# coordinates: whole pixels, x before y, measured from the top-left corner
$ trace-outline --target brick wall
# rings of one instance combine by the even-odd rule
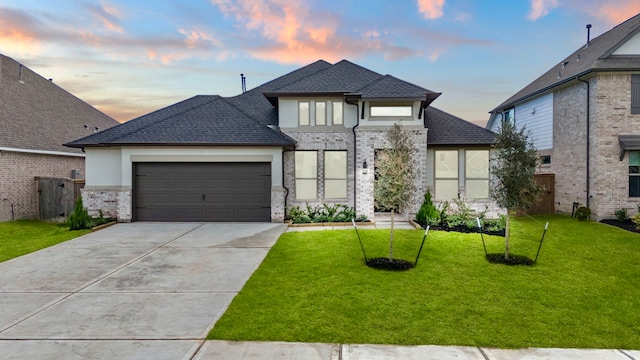
[[[290,129],[282,129],[289,136],[296,140],[297,143],[296,150],[314,150],[318,151],[318,199],[314,201],[300,200],[296,200],[295,195],[295,163],[293,151],[288,151],[284,153],[284,185],[289,191],[286,201],[286,207],[298,206],[303,207],[309,206],[319,206],[325,203],[330,204],[344,204],[353,207],[353,171],[354,167],[353,154],[353,133],[344,131],[330,131],[322,132],[318,131],[308,132],[298,131]],[[322,150],[347,150],[347,197],[344,201],[336,200],[324,200],[324,182],[323,180],[324,158]],[[272,202],[272,209],[274,205]]]
[[[295,182],[294,151],[284,152],[284,178],[285,186],[289,191],[286,203],[287,207],[296,206],[303,207],[307,205],[316,206],[326,203],[330,204],[339,203],[354,207],[354,173],[357,186],[356,191],[355,208],[358,215],[366,215],[370,220],[375,220],[373,187],[374,181],[374,150],[386,148],[386,134],[387,128],[356,128],[358,152],[354,163],[353,145],[353,133],[341,131],[337,132],[306,132],[290,130],[284,130],[287,134],[296,140],[298,144],[295,150],[319,150],[318,159],[318,199],[314,201],[295,201]],[[324,200],[323,177],[324,159],[321,150],[347,150],[347,201]],[[419,208],[426,189],[426,166],[427,129],[414,129],[408,130],[418,151],[414,160],[418,173],[416,185],[417,189],[411,205],[400,217],[406,219],[415,215]],[[365,159],[368,165],[366,172],[361,168]]]
[[[640,115],[632,115],[630,111],[630,74],[600,74],[590,79],[590,198],[589,202],[593,219],[613,218],[615,210],[625,207],[631,215],[636,213],[640,198],[628,198],[628,155],[620,162],[619,157],[621,151],[617,135],[626,134],[640,135]],[[558,212],[571,213],[573,202],[579,202],[582,206],[586,206],[586,95],[587,91],[585,83],[579,83],[554,93],[554,147],[551,151],[551,165],[539,167],[539,173],[555,173],[555,205]]]
[[[34,178],[37,176],[63,178],[70,178],[72,169],[79,170],[83,176],[85,169],[84,158],[80,157],[61,156],[27,153],[0,151],[0,221],[8,221],[12,219],[11,207],[13,203],[13,215],[14,219],[33,218],[38,217],[37,210],[38,195]]]
[[[100,211],[102,211],[103,216],[113,218],[120,222],[132,222],[132,193],[130,189],[122,189],[91,187],[86,187],[81,190],[84,205],[87,209],[90,216],[98,216]]]
[[[621,150],[618,139],[618,135],[640,135],[640,115],[631,115],[631,74],[600,74],[592,84],[591,111],[592,119],[591,134],[592,146],[591,179],[592,213],[597,215],[597,218],[613,218],[616,209],[626,208],[629,214],[637,214],[640,198],[629,198],[628,161],[628,154],[620,161],[619,157]]]
[[[553,115],[554,119],[553,136],[553,148],[550,152],[551,158],[551,164],[540,168],[540,173],[550,173],[555,174],[555,207],[558,212],[571,213],[573,202],[578,202],[582,205],[586,204],[586,141],[585,137],[586,131],[586,85],[581,82],[570,87],[555,92],[553,100]]]

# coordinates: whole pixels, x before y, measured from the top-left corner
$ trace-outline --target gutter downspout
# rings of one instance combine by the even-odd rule
[[[357,190],[356,192],[357,186],[357,173],[358,169],[357,162],[357,143],[356,128],[359,127],[360,113],[359,106],[358,102],[349,102],[345,97],[345,103],[356,106],[356,120],[357,120],[356,124],[352,129],[353,136],[354,142],[354,152],[353,156],[354,168],[353,193],[353,207],[357,214]]]
[[[586,84],[587,93],[586,100],[586,207],[590,209],[590,85],[589,81],[581,80],[578,75],[575,79]]]

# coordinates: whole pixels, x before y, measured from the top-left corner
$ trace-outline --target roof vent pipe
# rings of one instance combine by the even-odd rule
[[[241,83],[242,93],[245,93],[246,91],[246,77],[241,72]]]
[[[590,30],[592,26],[591,24],[587,24],[586,26],[587,32],[587,46],[589,45],[590,41]]]

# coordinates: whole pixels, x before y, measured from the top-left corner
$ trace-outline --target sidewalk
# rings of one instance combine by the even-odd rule
[[[565,349],[519,349],[505,350],[488,348],[453,346],[438,346],[428,345],[414,346],[325,344],[317,343],[257,342],[207,341],[193,360],[216,360],[225,359],[248,360],[303,360],[435,360],[555,360],[640,360],[640,351],[632,350]]]

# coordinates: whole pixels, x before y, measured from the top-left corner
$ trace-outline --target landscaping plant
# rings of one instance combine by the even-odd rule
[[[543,189],[536,181],[534,177],[539,159],[536,150],[525,131],[525,126],[518,130],[512,122],[504,122],[500,130],[496,135],[495,151],[491,162],[491,172],[493,176],[491,190],[491,198],[500,206],[507,209],[505,229],[505,248],[504,259],[509,260],[509,247],[510,237],[509,226],[510,212],[516,210],[524,210],[536,204]]]
[[[416,215],[416,222],[424,227],[428,226],[439,225],[441,220],[440,212],[433,203],[431,194],[428,189],[424,196],[424,200],[419,210]]]
[[[590,217],[591,213],[590,209],[586,207],[579,207],[576,211],[575,215],[578,220],[586,220]]]
[[[617,219],[621,222],[625,221],[628,218],[628,214],[626,209],[624,208],[620,208],[615,211],[615,215]]]
[[[415,190],[414,181],[416,177],[412,159],[416,151],[407,133],[403,131],[400,125],[396,124],[387,131],[387,141],[389,148],[380,152],[380,156],[376,160],[374,194],[376,207],[391,209],[391,223],[389,247],[389,261],[393,262],[394,220],[394,213],[396,208],[400,211],[404,210]]]
[[[78,196],[78,197],[75,203],[74,210],[69,216],[67,220],[68,225],[71,230],[79,230],[92,228],[91,227],[92,220],[87,211],[83,205],[82,196]]]

